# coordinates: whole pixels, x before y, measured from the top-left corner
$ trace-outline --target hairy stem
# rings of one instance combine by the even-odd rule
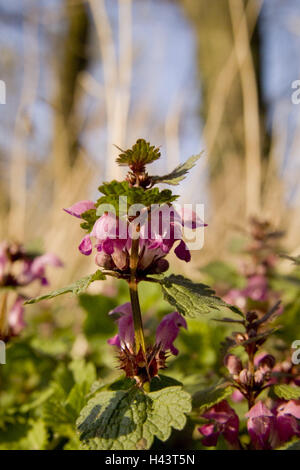
[[[136,278],[136,272],[138,261],[139,239],[134,239],[136,240],[132,240],[132,244],[130,260],[130,275],[129,286],[133,317],[135,334],[135,342],[136,352],[138,352],[141,348],[144,354],[146,353],[145,343],[144,336],[140,305],[139,301],[138,292],[138,286]]]

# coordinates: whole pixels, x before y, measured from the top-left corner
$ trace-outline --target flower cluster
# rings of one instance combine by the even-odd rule
[[[262,449],[266,450],[275,448],[287,442],[296,436],[300,438],[300,425],[298,421],[300,418],[300,400],[291,400],[287,402],[280,402],[274,406],[271,410],[261,401],[258,401],[249,411],[246,415],[248,418],[247,428],[255,449]]]
[[[11,337],[19,335],[25,326],[24,315],[24,307],[23,305],[25,296],[20,292],[20,288],[26,287],[34,281],[38,281],[43,285],[48,285],[48,281],[46,275],[46,265],[60,267],[62,264],[58,257],[50,253],[39,255],[26,251],[22,245],[15,243],[9,243],[5,241],[0,244],[0,288],[4,288],[1,295],[0,318],[0,339],[6,341]],[[15,293],[13,303],[9,302],[11,296]]]
[[[109,344],[116,347],[118,351],[120,363],[120,367],[125,373],[127,377],[135,379],[140,386],[154,377],[158,375],[158,370],[166,368],[167,353],[169,352],[174,355],[178,355],[178,351],[173,344],[179,333],[180,327],[187,328],[186,320],[177,312],[170,313],[165,316],[157,327],[155,344],[147,347],[145,356],[140,349],[137,355],[135,352],[135,341],[134,326],[131,303],[126,303],[119,306],[110,312],[111,317],[115,319],[118,325],[119,332],[112,338],[108,340]]]
[[[185,229],[190,230],[206,226],[195,211],[186,206],[182,207],[173,203],[177,197],[169,190],[160,190],[152,186],[167,179],[170,184],[177,184],[194,164],[198,157],[193,157],[192,161],[176,168],[174,172],[164,177],[149,176],[145,167],[161,156],[159,150],[140,138],[132,148],[122,152],[117,159],[118,164],[128,166],[129,170],[124,181],[114,181],[106,183],[99,187],[99,192],[103,194],[97,201],[83,200],[64,210],[69,214],[82,220],[81,227],[88,232],[79,244],[79,251],[84,255],[88,256],[95,252],[95,264],[100,267],[103,274],[123,279],[128,282],[131,302],[121,306],[111,313],[118,323],[119,333],[108,342],[118,349],[120,368],[125,371],[126,376],[134,379],[141,386],[157,375],[159,369],[165,368],[167,353],[177,354],[177,350],[173,344],[181,327],[187,328],[185,320],[177,311],[167,315],[158,326],[156,333],[156,341],[154,345],[147,345],[144,336],[143,323],[138,294],[138,283],[143,280],[149,280],[148,274],[161,274],[169,270],[169,263],[166,258],[172,249],[179,259],[189,263],[191,259],[191,253],[185,241]]]
[[[242,327],[240,331],[233,332],[231,336],[226,339],[223,350],[225,354],[224,364],[229,374],[226,378],[227,382],[234,390],[231,396],[233,402],[247,400],[249,412],[245,415],[250,440],[249,449],[274,449],[300,435],[299,419],[300,415],[300,401],[294,400],[271,399],[270,395],[263,401],[258,399],[261,393],[275,384],[284,383],[296,388],[299,383],[299,369],[288,360],[276,364],[275,357],[261,349],[270,335],[274,332],[274,328],[270,328],[269,323],[282,313],[282,308],[278,299],[278,294],[272,290],[269,281],[276,263],[276,241],[282,233],[271,232],[268,223],[252,219],[251,224],[252,241],[248,248],[248,252],[252,257],[251,264],[245,268],[247,283],[245,289],[231,289],[225,297],[226,301],[235,304],[240,310],[240,319],[223,318],[226,323],[231,322]],[[202,443],[207,446],[216,446],[220,434],[232,448],[238,449],[243,447],[238,437],[239,419],[235,412],[229,405],[228,401],[224,400],[206,411],[202,416],[209,422],[198,429],[203,436]],[[230,351],[237,347],[243,347],[247,360],[243,360],[237,355]]]
[[[140,214],[138,224],[136,218],[130,221],[130,217],[123,219],[110,212],[106,212],[96,220],[90,233],[84,237],[79,246],[80,252],[85,255],[90,255],[93,250],[92,238],[94,240],[97,253],[95,259],[97,265],[109,270],[116,270],[124,276],[129,273],[129,262],[133,240],[138,231],[139,243],[139,259],[137,267],[137,272],[142,274],[161,273],[168,269],[169,263],[165,258],[175,244],[179,242],[174,251],[179,259],[189,262],[192,256],[183,238],[183,227],[194,229],[205,225],[195,212],[184,208],[167,205],[151,210],[145,210]],[[79,218],[87,211],[96,207],[92,201],[81,201],[64,210],[70,214]]]
[[[250,257],[250,262],[243,267],[243,275],[246,279],[246,286],[242,289],[230,289],[223,298],[227,302],[232,304],[245,311],[250,309],[254,309],[259,313],[265,313],[279,298],[278,293],[273,290],[270,284],[270,280],[274,272],[277,260],[277,255],[279,251],[278,240],[283,234],[277,231],[271,231],[269,222],[260,220],[256,218],[250,218],[250,235],[251,239],[246,251]],[[282,309],[276,313],[282,313]]]
[[[239,419],[236,413],[229,405],[225,399],[205,412],[202,416],[210,422],[198,428],[199,432],[205,437],[202,440],[203,445],[210,447],[211,446],[216,446],[219,437],[221,434],[234,450],[239,448]]]

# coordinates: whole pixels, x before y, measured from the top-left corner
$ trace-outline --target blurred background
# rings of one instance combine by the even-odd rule
[[[0,106],[0,239],[11,238],[57,254],[65,261],[65,268],[55,275],[54,284],[60,285],[86,272],[94,260],[80,256],[76,250],[81,237],[81,229],[62,210],[78,200],[94,197],[101,181],[122,177],[122,169],[116,166],[117,145],[123,148],[131,147],[137,138],[142,137],[161,147],[162,159],[152,166],[154,173],[170,170],[193,154],[205,151],[200,162],[180,189],[182,202],[205,203],[207,228],[204,249],[194,257],[196,265],[227,256],[227,247],[236,227],[245,228],[249,215],[255,215],[270,219],[274,227],[286,230],[286,247],[291,254],[298,254],[300,247],[299,189],[300,167],[300,105],[292,104],[292,82],[300,78],[300,3],[296,0],[172,0],[31,0],[5,2],[0,1],[0,79],[6,83],[6,104]]]
[[[62,269],[49,268],[50,289],[34,282],[27,295],[34,296],[65,285],[95,271],[94,256],[84,257],[77,249],[83,234],[78,221],[61,210],[82,199],[96,198],[98,186],[104,181],[123,178],[123,170],[114,163],[118,152],[114,144],[126,150],[140,137],[161,148],[162,158],[149,168],[151,174],[164,174],[194,154],[204,151],[199,162],[176,192],[183,203],[205,203],[205,242],[202,251],[194,251],[191,264],[171,260],[172,271],[206,283],[216,289],[219,295],[245,287],[247,279],[247,236],[250,216],[269,221],[271,231],[286,232],[275,252],[300,255],[300,105],[292,103],[293,82],[300,79],[300,0],[24,0],[0,1],[0,80],[6,84],[6,104],[0,104],[0,239],[21,242],[30,250],[55,253],[65,263]],[[106,340],[116,333],[116,326],[107,313],[129,299],[126,282],[108,281],[91,285],[90,292],[77,297],[67,295],[26,308],[26,329],[7,348],[7,366],[0,367],[0,448],[64,448],[77,449],[79,444],[75,431],[75,422],[84,403],[86,390],[71,417],[66,415],[66,404],[74,383],[70,369],[79,357],[81,371],[91,375],[91,382],[114,379],[120,376],[116,354]],[[180,355],[169,359],[167,375],[182,381],[191,393],[215,383],[224,372],[222,343],[233,327],[213,321],[212,314],[196,320],[188,319],[188,331],[181,331],[177,343]],[[284,327],[268,343],[267,351],[274,353],[278,362],[284,363],[290,355],[292,342],[300,337],[300,270],[289,260],[277,257],[276,273],[271,275],[270,301],[283,299],[284,313],[279,320]],[[171,308],[162,298],[160,287],[154,284],[141,282],[140,293],[146,337],[153,339],[158,322]],[[202,448],[191,421],[184,436],[173,433],[169,448]],[[28,435],[28,422],[35,433]],[[241,402],[241,417],[247,411]]]

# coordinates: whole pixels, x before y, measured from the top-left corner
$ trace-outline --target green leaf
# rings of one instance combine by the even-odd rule
[[[175,275],[171,274],[169,277],[158,278],[158,281],[161,285],[163,293],[165,299],[182,314],[192,318],[196,318],[203,314],[211,313],[214,310],[218,310],[222,307],[227,307],[236,312],[237,314],[235,307],[230,306],[220,298],[216,296],[214,291],[206,285],[201,283],[194,283],[190,280],[180,275]]]
[[[8,425],[6,429],[0,432],[0,450],[41,450],[45,449],[48,440],[47,431],[44,424],[42,420],[36,420],[30,419],[25,423],[16,423]]]
[[[83,222],[82,222],[80,226],[89,233],[90,233],[97,219],[96,210],[97,209],[90,209],[85,212],[81,214],[81,218],[85,221]]]
[[[293,451],[300,450],[300,441],[299,439],[285,444],[279,448],[275,449],[278,450],[291,450]]]
[[[52,393],[48,400],[44,403],[43,410],[43,418],[48,427],[61,434],[72,438],[75,436],[74,431],[74,426],[77,418],[81,410],[87,403],[87,397],[90,391],[91,386],[96,379],[96,371],[95,366],[91,363],[87,363],[82,359],[72,361],[69,365],[68,368],[64,365],[58,368],[55,375],[56,381],[50,387]]]
[[[78,359],[73,361],[69,364],[69,368],[72,372],[75,382],[80,385],[85,382],[90,386],[91,386],[96,379],[96,370],[94,364],[90,362],[88,363],[83,359]]]
[[[83,326],[84,332],[87,337],[104,336],[108,337],[114,333],[115,329],[115,325],[111,318],[110,319],[107,313],[117,306],[116,300],[99,294],[95,295],[84,293],[79,296],[79,303],[86,313],[86,318]]]
[[[178,386],[172,386],[148,394],[135,387],[130,390],[106,391],[100,392],[88,402],[87,406],[83,409],[77,422],[78,429],[84,448],[104,450],[131,450],[151,447],[154,437],[164,441],[169,438],[172,428],[180,430],[185,426],[186,420],[185,414],[191,410],[190,395]]]
[[[283,385],[274,385],[272,388],[272,392],[279,398],[281,398],[285,400],[299,400],[300,398],[300,389],[299,387],[295,387],[285,384],[281,384]]]
[[[102,280],[106,279],[105,275],[99,270],[94,273],[84,277],[72,284],[66,287],[55,290],[48,294],[43,295],[26,301],[25,304],[31,304],[39,302],[43,300],[51,299],[58,296],[68,293],[72,293],[78,295],[85,291],[93,281]]]
[[[132,166],[138,169],[143,169],[145,164],[149,164],[156,160],[160,158],[160,150],[154,146],[151,146],[149,142],[147,142],[143,139],[138,139],[131,149],[125,151],[117,147],[122,152],[116,160],[118,164],[122,166],[125,165]]]
[[[195,393],[193,397],[193,409],[196,408],[198,413],[201,414],[205,412],[208,409],[212,407],[225,399],[231,395],[233,390],[232,387],[227,385],[223,383],[218,385],[218,384],[208,388],[209,389],[204,389]]]
[[[152,176],[151,178],[154,183],[154,184],[161,183],[172,185],[178,185],[186,176],[189,170],[194,167],[197,161],[201,156],[204,153],[202,152],[199,154],[191,157],[184,163],[179,165],[170,173],[166,175],[162,176]]]
[[[127,181],[120,182],[115,180],[108,183],[105,183],[99,187],[99,191],[105,195],[100,197],[96,203],[97,209],[96,216],[101,216],[106,211],[111,210],[109,206],[113,206],[116,215],[120,215],[120,209],[119,205],[120,201],[120,197],[125,196],[127,199],[127,206],[124,207],[125,200],[121,202],[121,211],[127,212],[129,207],[135,204],[141,204],[149,208],[153,204],[159,204],[170,203],[176,200],[179,196],[173,195],[171,191],[166,189],[161,191],[157,188],[145,190],[141,187],[131,187]]]

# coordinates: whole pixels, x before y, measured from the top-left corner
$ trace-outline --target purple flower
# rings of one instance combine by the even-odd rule
[[[156,332],[156,344],[160,345],[163,351],[170,350],[173,355],[177,355],[179,351],[173,344],[179,333],[181,327],[187,329],[187,324],[185,319],[177,312],[172,312],[174,313],[167,314],[162,320],[158,326]]]
[[[184,208],[165,205],[152,210],[150,220],[141,225],[141,229],[140,233],[143,240],[147,240],[145,247],[146,250],[154,250],[154,256],[158,257],[161,252],[161,257],[167,255],[173,246],[175,242],[180,241],[174,251],[177,257],[182,260],[189,262],[191,258],[190,252],[187,246],[183,240],[183,227],[193,228],[193,229],[206,226],[196,213],[186,208]]]
[[[109,313],[112,316],[117,316],[116,322],[117,321],[119,333],[112,338],[108,340],[109,344],[116,346],[119,348],[125,347],[131,350],[133,349],[134,341],[134,328],[132,312],[131,304],[128,302],[117,307]]]
[[[260,401],[255,405],[251,409],[246,415],[248,418],[248,430],[253,443],[258,449],[270,449],[275,448],[284,443],[289,441],[294,436],[300,436],[300,427],[297,420],[300,420],[300,400],[291,400],[287,402],[283,402],[278,405],[271,411]]]
[[[177,312],[175,312],[165,315],[165,316],[157,327],[156,336],[156,344],[160,350],[165,352],[170,350],[173,355],[177,355],[178,351],[173,344],[179,333],[181,327],[188,328],[185,319]],[[110,344],[121,348],[125,347],[133,352],[134,346],[134,326],[131,305],[130,303],[126,303],[120,306],[119,306],[110,312],[110,316],[117,316],[116,321],[118,325],[119,333],[107,341]]]
[[[225,399],[205,412],[202,416],[212,422],[198,428],[199,432],[205,437],[202,440],[203,445],[208,446],[216,446],[219,436],[222,434],[227,442],[235,447],[238,445],[239,419],[236,413],[229,405]]]
[[[244,296],[247,298],[250,298],[255,301],[264,302],[268,300],[269,293],[268,290],[268,282],[266,277],[262,275],[253,275],[248,278],[248,283],[245,289],[242,291]]]
[[[86,235],[82,240],[79,245],[78,248],[81,253],[87,256],[91,254],[92,252],[92,243],[89,235]]]
[[[8,322],[9,334],[13,336],[15,336],[19,335],[24,328],[25,328],[26,324],[24,320],[24,312],[25,310],[23,305],[24,301],[24,299],[20,296],[18,296],[16,300],[8,314]]]
[[[296,436],[300,437],[300,426],[298,421],[296,421],[300,419],[300,400],[290,400],[290,401],[282,403],[278,406],[275,412],[276,416],[275,426],[278,438],[277,441],[278,444],[284,443],[289,441],[292,437]]]
[[[269,441],[270,435],[275,423],[275,419],[273,413],[264,405],[262,401],[259,401],[252,407],[246,415],[248,417],[247,428],[252,441],[257,448],[264,449],[270,449],[271,447]]]
[[[59,258],[55,255],[51,253],[47,253],[43,255],[38,256],[33,259],[28,260],[24,260],[24,268],[18,279],[19,285],[27,285],[35,280],[40,280],[42,285],[48,285],[48,281],[45,275],[46,266],[62,267],[63,265]]]
[[[226,366],[228,370],[231,375],[235,376],[239,375],[242,370],[242,363],[240,359],[236,356],[232,354],[227,354],[225,357],[224,361],[224,365]]]
[[[97,250],[101,252],[102,251],[109,255],[113,255],[115,248],[122,250],[125,246],[128,240],[128,231],[127,224],[119,218],[118,218],[112,213],[106,212],[95,223],[91,233],[91,236],[96,238],[97,242]]]
[[[87,200],[83,200],[76,203],[70,207],[66,209],[64,209],[64,211],[75,217],[80,218],[83,213],[91,209],[95,209],[95,204],[91,201]]]

